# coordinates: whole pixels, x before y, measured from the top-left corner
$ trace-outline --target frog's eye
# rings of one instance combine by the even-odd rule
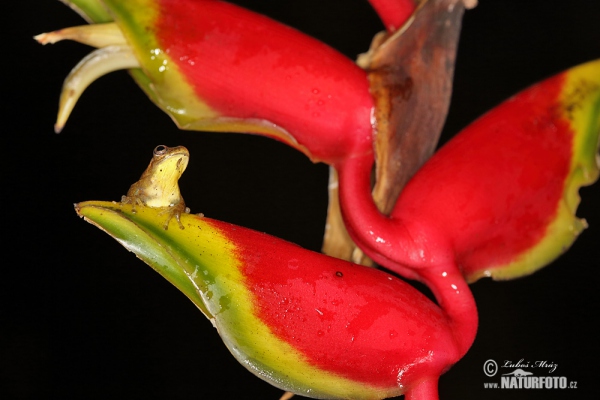
[[[153,151],[153,155],[155,156],[159,156],[163,155],[167,152],[168,148],[167,146],[163,145],[158,145]]]

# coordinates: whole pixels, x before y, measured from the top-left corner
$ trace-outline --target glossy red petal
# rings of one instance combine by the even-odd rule
[[[353,152],[355,147],[369,148],[371,139],[370,113],[373,105],[365,72],[348,59],[330,47],[293,29],[260,15],[225,2],[181,0],[159,0],[155,34],[162,50],[166,53],[198,96],[220,115],[237,120],[261,120],[273,124],[289,133],[301,148],[305,148],[312,159],[333,163],[339,158]]]
[[[600,60],[567,71],[530,88],[505,102],[472,124],[440,151],[423,169],[407,187],[396,207],[393,216],[400,219],[416,219],[436,227],[450,239],[459,264],[470,280],[490,275],[500,279],[508,279],[528,274],[545,265],[567,249],[586,225],[574,216],[579,199],[574,199],[580,186],[593,183],[598,175],[595,153],[600,133]]]

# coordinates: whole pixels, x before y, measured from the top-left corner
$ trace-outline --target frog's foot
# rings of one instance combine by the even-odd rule
[[[180,229],[185,229],[180,219],[181,213],[190,213],[190,209],[182,205],[174,205],[176,206],[164,207],[163,206],[163,210],[158,214],[161,215],[168,214],[168,217],[165,222],[163,226],[164,229],[167,230],[171,219],[175,218],[178,224]]]
[[[136,213],[136,206],[145,206],[145,204],[138,198],[133,197],[129,197],[125,195],[123,195],[121,199],[121,203],[126,204],[131,204],[132,206],[132,213]]]

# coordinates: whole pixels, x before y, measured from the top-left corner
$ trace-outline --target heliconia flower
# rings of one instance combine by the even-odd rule
[[[65,37],[89,42],[101,40],[101,50],[83,63],[81,68],[104,72],[107,58],[123,67],[137,63],[142,67],[133,71],[133,75],[152,98],[184,126],[201,129],[250,131],[276,137],[303,151],[313,159],[327,162],[340,170],[344,178],[340,184],[341,195],[349,203],[344,208],[355,210],[347,219],[354,236],[367,251],[376,253],[381,263],[403,265],[398,272],[414,278],[414,272],[405,269],[407,255],[389,254],[393,236],[388,219],[382,217],[371,206],[369,177],[372,163],[372,133],[368,115],[373,101],[368,93],[364,72],[330,48],[293,30],[259,15],[219,1],[168,0],[96,1],[75,1],[85,13],[86,4],[104,4],[116,21],[113,25],[97,25],[85,28],[99,32],[90,35],[88,30],[76,29],[40,36],[43,42]],[[489,274],[499,277],[519,276],[540,267],[557,255],[539,256],[547,251],[527,247],[543,237],[554,237],[544,233],[551,223],[542,219],[557,212],[561,197],[557,187],[553,199],[534,225],[538,236],[530,239],[529,245],[522,242],[497,260],[478,261],[470,266],[462,265],[470,279]],[[485,183],[500,180],[491,173],[510,169],[495,167],[509,163],[516,174],[519,165],[508,161],[507,152],[493,152],[494,157],[480,156],[474,171],[488,171],[478,165],[486,165],[494,171],[472,175],[454,182],[468,182],[474,191]],[[561,90],[575,90],[568,76],[578,77],[578,69],[554,80],[564,82],[564,88],[557,84],[556,93],[546,92],[528,103],[533,113],[530,118],[539,118],[536,112],[565,106],[559,96]],[[487,138],[485,131],[494,130],[492,114],[518,125],[526,116],[522,113],[495,111],[466,132],[480,132],[474,135]],[[547,149],[547,137],[539,137],[542,148],[535,140],[521,150],[541,157]],[[459,239],[450,240],[444,251],[473,253],[470,243],[459,245]],[[438,213],[450,204],[445,198],[431,194],[429,206]],[[556,139],[556,145],[565,151],[579,144],[564,135]],[[422,192],[412,189],[402,197],[419,205]],[[290,76],[290,70],[300,74],[300,80],[292,79],[299,86],[281,84]],[[528,197],[514,194],[527,205],[538,201],[534,192]],[[553,182],[561,175],[563,183],[569,181],[570,172],[565,170],[548,179]],[[447,227],[435,228],[441,232],[460,228],[459,218]],[[486,222],[500,220],[501,203]],[[462,153],[457,150],[455,156],[443,158],[451,166]],[[484,207],[491,196],[469,204]],[[585,79],[591,83],[599,73],[592,70]],[[383,1],[372,3],[380,9],[393,3]],[[538,173],[547,169],[536,170],[528,157],[526,165]],[[65,90],[67,100],[74,93],[79,89]],[[202,51],[221,56],[202,58]],[[573,242],[573,233],[570,240],[563,240],[558,248]],[[265,39],[264,30],[274,33]],[[571,200],[570,210],[573,215],[575,206]],[[431,188],[438,175],[430,179]],[[452,233],[446,232],[440,236],[451,237]],[[528,120],[533,129],[540,127]],[[579,159],[573,152],[572,163]],[[574,223],[573,232],[581,230]],[[481,224],[481,229],[487,229],[490,225]],[[397,205],[400,210],[411,207]],[[534,131],[522,135],[528,138]],[[420,259],[415,254],[410,259]],[[372,229],[363,228],[375,224]],[[316,111],[321,105],[323,112]]]
[[[475,2],[464,0],[370,0],[388,29],[388,33],[377,35],[371,50],[360,58],[361,69],[347,58],[320,42],[265,17],[221,1],[201,0],[76,0],[68,2],[91,22],[112,22],[71,28],[36,36],[42,44],[66,39],[75,40],[100,48],[83,60],[66,79],[61,98],[56,130],[60,131],[81,93],[93,80],[113,70],[126,68],[155,103],[172,117],[179,127],[185,129],[241,132],[265,135],[278,139],[300,150],[314,161],[323,161],[337,169],[342,168],[346,159],[376,152],[377,179],[373,197],[382,212],[389,213],[401,188],[435,149],[450,101],[454,61],[463,9]],[[340,215],[330,212],[324,248],[339,257],[344,256],[329,246],[340,230]],[[330,210],[334,210],[337,202],[336,191],[330,193]]]
[[[532,273],[550,262],[567,250],[587,224],[575,215],[580,199],[577,189],[595,182],[599,175],[600,158],[597,153],[600,134],[600,59],[573,68],[535,85],[504,102],[467,127],[430,159],[406,186],[389,217],[385,217],[377,211],[369,194],[372,157],[353,158],[342,172],[339,183],[347,186],[347,192],[341,192],[341,203],[346,225],[356,243],[377,262],[389,268],[417,278],[421,270],[454,259],[470,282],[487,275],[497,279],[510,279]]]
[[[164,228],[165,214],[160,208],[120,203],[95,201],[76,204],[78,214],[112,236],[182,291],[212,322],[225,344],[237,360],[255,375],[281,389],[314,398],[378,399],[405,394],[407,399],[437,400],[437,378],[463,356],[474,339],[477,323],[475,304],[465,281],[455,265],[449,265],[431,272],[430,281],[442,307],[438,306],[405,282],[382,271],[361,266],[306,250],[285,241],[241,227],[190,214],[180,214],[181,229],[173,218],[168,229]]]

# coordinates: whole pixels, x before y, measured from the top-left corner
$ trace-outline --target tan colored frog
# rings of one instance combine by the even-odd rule
[[[138,206],[144,206],[156,208],[164,208],[164,213],[168,213],[168,217],[164,225],[164,230],[168,229],[168,225],[171,219],[175,217],[181,229],[185,229],[180,221],[180,216],[182,212],[189,212],[179,190],[178,181],[188,165],[189,157],[189,152],[185,147],[181,146],[170,148],[161,144],[155,148],[153,152],[153,157],[149,165],[142,175],[139,181],[132,185],[126,195],[122,197],[122,203],[133,204],[133,207]]]

